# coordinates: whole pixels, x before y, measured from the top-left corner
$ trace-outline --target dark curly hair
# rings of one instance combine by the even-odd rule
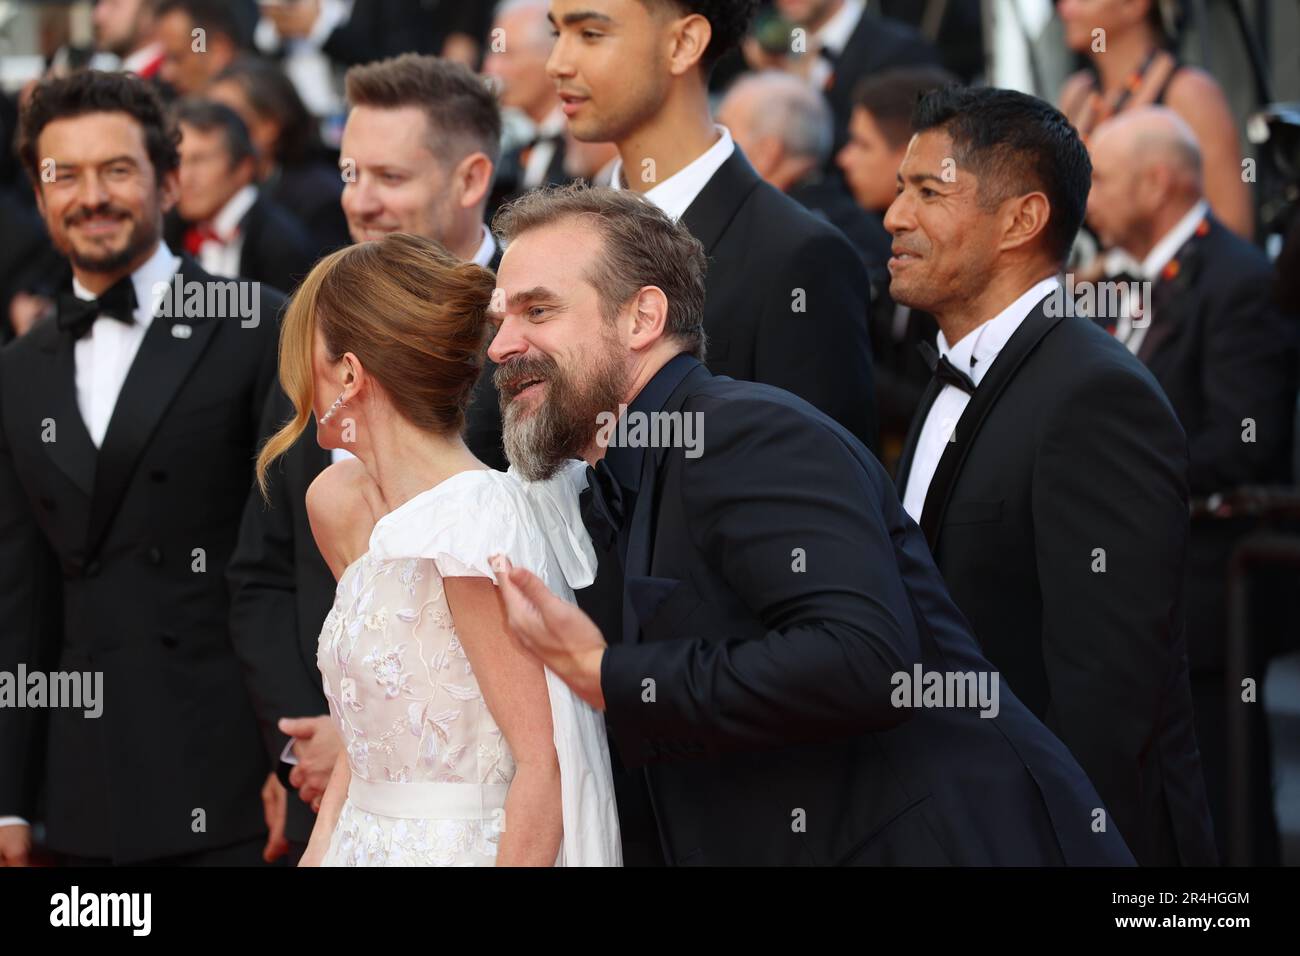
[[[142,128],[147,153],[159,182],[179,165],[178,147],[180,135],[173,121],[168,117],[163,101],[152,86],[133,74],[85,70],[60,78],[49,79],[38,84],[20,114],[17,145],[20,159],[35,188],[39,190],[41,184],[37,143],[40,134],[47,125],[59,119],[104,112],[118,112],[126,114],[138,122]]]
[[[641,0],[649,6],[671,6],[681,12],[699,14],[709,21],[712,29],[712,38],[701,59],[701,65],[707,75],[722,56],[739,46],[759,6],[759,0]]]

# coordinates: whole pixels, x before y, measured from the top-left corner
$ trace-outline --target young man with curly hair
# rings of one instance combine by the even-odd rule
[[[761,180],[725,128],[715,124],[709,112],[708,75],[720,57],[739,43],[756,7],[754,0],[551,0],[548,14],[557,37],[548,64],[574,137],[582,142],[615,142],[620,155],[612,185],[637,191],[687,228],[702,242],[709,259],[705,313],[708,366],[714,373],[782,387],[813,403],[873,448],[876,426],[867,322],[869,292],[866,271],[844,234]]]

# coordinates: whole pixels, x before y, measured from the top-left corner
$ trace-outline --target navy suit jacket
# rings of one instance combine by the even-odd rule
[[[699,448],[611,448],[593,474],[583,510],[607,574],[622,598],[621,621],[590,587],[579,593],[579,603],[592,609],[610,643],[600,673],[611,745],[624,769],[647,791],[651,826],[668,864],[1131,864],[1133,859],[1113,824],[1098,832],[1096,821],[1106,818],[1098,795],[1065,747],[1001,683],[997,717],[982,717],[974,707],[894,707],[895,674],[915,672],[991,672],[963,617],[949,597],[921,532],[903,510],[884,469],[849,431],[802,400],[777,388],[716,377],[684,354],[670,361],[637,396],[628,414],[664,412],[697,416],[703,441]],[[639,841],[638,820],[624,816],[625,839]]]

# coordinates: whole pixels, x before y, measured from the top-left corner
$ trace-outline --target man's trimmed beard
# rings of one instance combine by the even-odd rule
[[[599,428],[599,416],[604,412],[614,412],[626,397],[627,373],[614,348],[614,337],[606,336],[583,372],[586,378],[580,384],[550,356],[520,357],[498,367],[493,379],[498,389],[503,422],[503,444],[508,460],[529,481],[542,481],[553,477],[567,460],[581,457],[591,444]],[[537,378],[545,382],[546,393],[531,410],[514,401],[518,384]]]
[[[82,209],[64,220],[67,259],[76,267],[90,273],[112,273],[123,269],[156,244],[160,236],[160,231],[154,224],[156,217],[136,218],[127,211],[110,203],[93,210]],[[80,251],[67,229],[78,222],[106,213],[116,215],[126,215],[130,221],[130,231],[122,248],[118,251],[88,255]]]

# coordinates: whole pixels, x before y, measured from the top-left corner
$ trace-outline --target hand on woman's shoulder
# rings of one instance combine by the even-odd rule
[[[359,459],[346,458],[328,466],[313,481],[306,493],[307,514],[318,549],[337,580],[346,568],[367,550],[371,533],[383,510],[378,488]]]

